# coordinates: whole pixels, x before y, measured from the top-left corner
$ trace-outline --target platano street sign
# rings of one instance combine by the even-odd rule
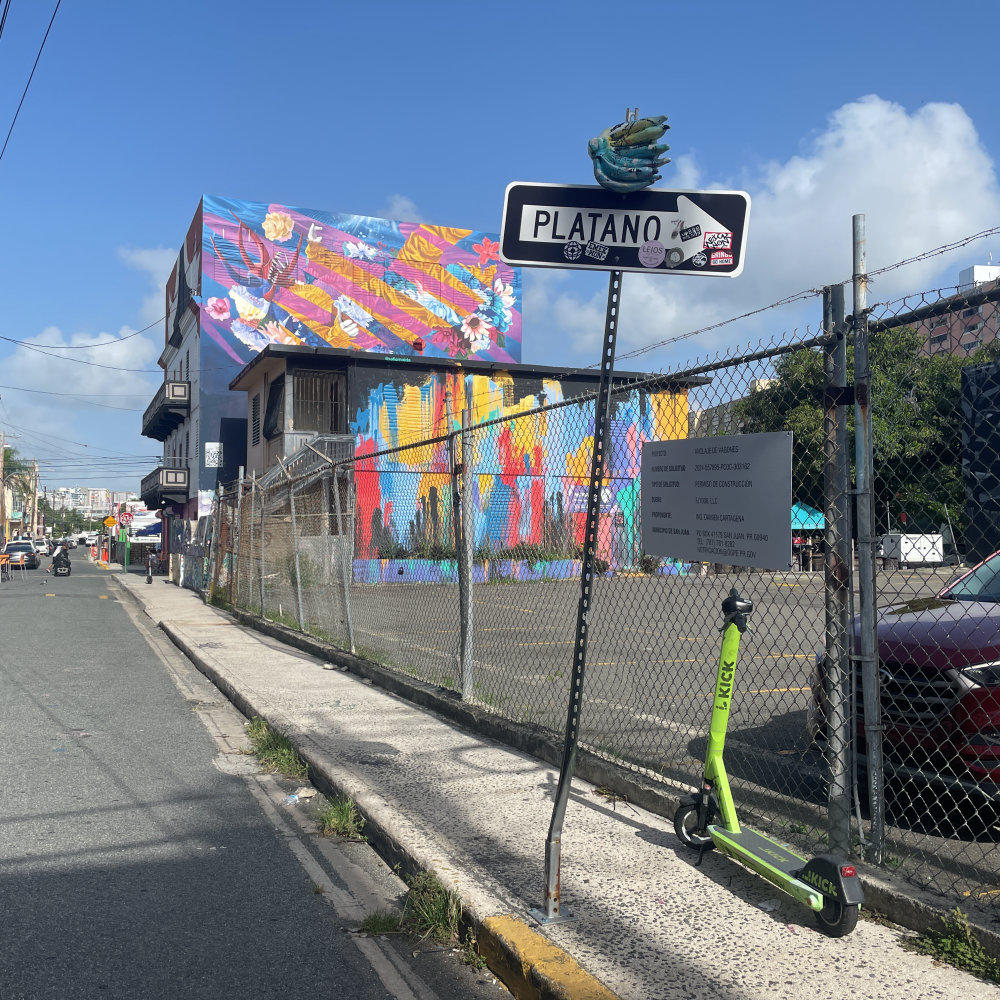
[[[117,523],[115,518],[113,516],[109,516],[104,519],[103,523],[105,527],[113,527]]]
[[[513,183],[506,188],[499,254],[506,263],[514,265],[734,277],[743,270],[750,196],[742,191],[672,191],[649,189],[621,195],[599,186]]]

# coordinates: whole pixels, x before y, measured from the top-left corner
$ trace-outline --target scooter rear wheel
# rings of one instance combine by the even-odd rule
[[[715,844],[705,830],[700,831],[697,829],[698,819],[698,809],[696,804],[682,804],[674,814],[674,827],[676,835],[686,847],[697,850],[711,849]]]
[[[832,937],[844,937],[856,928],[859,915],[859,904],[847,904],[826,898],[822,909],[815,914],[819,928],[826,935]]]

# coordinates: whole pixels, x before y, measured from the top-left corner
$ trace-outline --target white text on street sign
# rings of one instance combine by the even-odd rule
[[[514,265],[630,271],[645,273],[680,273],[704,276],[734,276],[742,272],[750,198],[744,191],[666,191],[650,189],[626,195],[617,194],[600,187],[577,185],[525,184],[517,181],[507,187],[501,236],[501,258]]]

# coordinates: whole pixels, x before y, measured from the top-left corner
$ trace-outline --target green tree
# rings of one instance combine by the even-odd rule
[[[880,529],[901,527],[904,512],[907,528],[936,529],[948,516],[956,527],[961,527],[963,488],[961,470],[961,373],[964,366],[992,361],[997,352],[991,346],[965,358],[948,353],[926,354],[924,338],[911,327],[873,331],[870,341],[872,439],[876,522]],[[744,432],[792,430],[793,434],[793,499],[820,508],[823,502],[823,355],[820,349],[803,349],[780,357],[774,364],[773,383],[736,403],[734,409]],[[848,417],[851,463],[854,457],[854,411],[850,407]],[[848,347],[848,372],[853,372],[853,347]]]

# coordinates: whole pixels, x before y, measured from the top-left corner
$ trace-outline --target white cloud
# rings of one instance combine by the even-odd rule
[[[748,189],[752,202],[744,274],[732,280],[627,274],[624,279],[619,326],[619,353],[663,341],[783,299],[790,294],[849,279],[852,267],[852,215],[866,215],[868,269],[874,270],[994,226],[1000,221],[1000,198],[994,166],[966,112],[957,104],[931,103],[913,112],[872,94],[835,110],[822,130],[803,143],[803,152],[783,162],[771,162],[738,178],[714,178],[704,185],[693,157],[680,156],[665,172],[663,188]],[[605,291],[590,282],[575,277],[567,288],[527,279],[533,294],[525,306],[526,345],[537,336],[553,347],[530,346],[526,352],[535,362],[588,364],[597,356],[603,330]],[[748,344],[762,334],[782,334],[794,326],[819,320],[819,301],[791,311],[776,311],[680,343],[672,352],[643,355],[637,367],[650,369],[683,362],[694,353]],[[870,303],[957,282],[957,272],[973,252],[984,260],[988,248],[981,244],[971,250],[918,262],[878,277],[869,288]],[[541,331],[535,326],[534,308],[544,317]]]
[[[0,416],[8,430],[8,441],[23,455],[55,460],[70,457],[88,458],[103,454],[156,454],[155,442],[136,443],[142,415],[163,377],[146,373],[157,368],[158,340],[155,332],[127,337],[135,331],[125,326],[115,334],[108,333],[64,335],[57,327],[49,327],[26,341],[40,349],[19,346],[3,358],[2,384],[18,389],[0,388]],[[103,484],[116,488],[135,488],[139,484],[130,478],[126,484],[114,485],[115,473],[108,473]],[[47,485],[70,485],[51,480]],[[82,398],[58,394],[79,394]],[[78,363],[91,362],[100,367]]]
[[[416,205],[409,197],[399,194],[392,194],[377,214],[379,218],[394,220],[423,223],[427,221]]]
[[[175,249],[118,248],[118,257],[128,265],[147,274],[150,282],[150,290],[143,300],[140,310],[140,316],[145,326],[163,317],[165,312],[165,286],[179,252]]]

